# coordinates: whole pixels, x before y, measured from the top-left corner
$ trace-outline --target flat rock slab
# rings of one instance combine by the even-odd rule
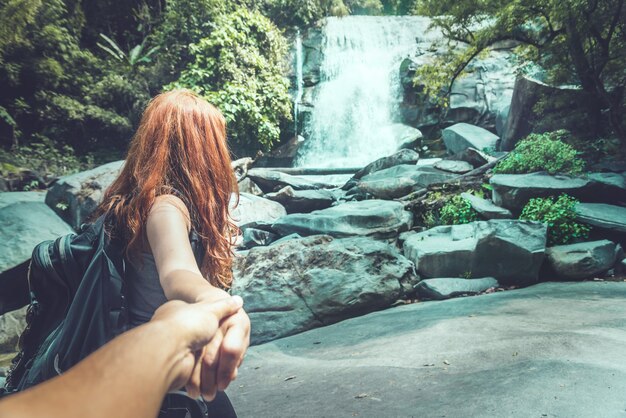
[[[490,178],[490,184],[493,189],[493,200],[496,205],[503,207],[517,213],[521,212],[522,208],[526,205],[531,198],[555,196],[565,193],[578,198],[585,197],[589,186],[592,181],[587,178],[580,178],[561,175],[557,175],[553,176],[546,173],[532,173],[530,174],[497,174]]]
[[[394,417],[509,417],[514,418],[543,417],[623,417],[626,409],[626,363],[623,358],[626,340],[626,283],[606,282],[583,282],[579,283],[545,283],[525,289],[439,302],[423,302],[382,311],[251,348],[236,380],[227,391],[240,417],[356,417],[367,418]]]
[[[592,203],[581,203],[576,206],[575,210],[577,215],[577,220],[598,228],[614,231],[622,233],[626,233],[626,208],[624,207],[606,204]]]
[[[509,219],[513,218],[512,212],[507,209],[498,206],[489,200],[483,199],[477,196],[475,196],[469,193],[462,193],[461,196],[467,200],[468,200],[473,209],[480,214],[483,218],[488,219]]]
[[[383,238],[394,236],[409,229],[412,225],[412,214],[404,209],[403,203],[398,202],[379,200],[366,200],[368,201],[350,202],[344,203],[327,209],[315,211],[308,214],[292,214],[283,217],[273,224],[272,228],[284,236],[294,233],[305,235],[327,234],[335,237],[362,236],[371,236]]]
[[[464,295],[474,295],[494,287],[500,286],[495,278],[463,279],[461,278],[436,278],[423,280],[417,284],[416,288],[419,299],[428,300],[442,300]]]
[[[248,169],[247,176],[254,182],[266,193],[277,191],[287,186],[291,186],[295,190],[306,190],[333,187],[323,183],[311,181],[301,177],[292,175],[277,171],[263,168]]]

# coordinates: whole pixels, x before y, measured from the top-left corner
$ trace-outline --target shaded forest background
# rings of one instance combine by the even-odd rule
[[[234,149],[269,149],[284,138],[284,128],[293,117],[287,77],[288,55],[287,35],[297,28],[313,25],[325,16],[343,16],[351,14],[420,14],[440,17],[433,20],[456,45],[463,44],[465,48],[450,48],[450,57],[417,73],[430,95],[444,97],[453,80],[460,75],[468,62],[496,43],[508,39],[519,43],[519,58],[541,65],[550,82],[577,84],[589,93],[589,123],[597,125],[598,135],[624,139],[624,87],[626,83],[626,8],[623,0],[554,1],[502,0],[473,1],[395,0],[57,0],[0,0],[0,160],[3,172],[19,165],[59,175],[121,157],[149,99],[166,88],[187,87],[200,93],[220,108],[229,122],[229,139]]]

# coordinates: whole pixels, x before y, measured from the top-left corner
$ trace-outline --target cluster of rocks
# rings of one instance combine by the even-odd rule
[[[620,266],[624,257],[620,243],[626,232],[626,208],[614,204],[626,195],[626,174],[622,172],[600,172],[581,177],[552,176],[542,173],[519,175],[495,175],[491,177],[492,201],[468,193],[462,195],[479,214],[481,220],[463,225],[441,226],[428,229],[416,224],[406,197],[433,186],[461,181],[464,177],[492,166],[495,159],[478,150],[496,146],[498,137],[482,128],[462,123],[444,130],[443,139],[450,155],[444,159],[421,160],[416,151],[405,149],[375,161],[347,177],[294,175],[266,168],[255,168],[251,158],[233,162],[242,193],[232,203],[231,215],[241,231],[233,267],[235,280],[232,292],[243,296],[253,324],[252,343],[260,343],[392,306],[400,301],[441,299],[484,292],[503,287],[527,286],[543,280],[578,280],[596,277]],[[0,274],[24,262],[37,242],[70,232],[86,221],[121,168],[124,162],[114,162],[90,171],[61,178],[46,192],[0,193],[0,238],[5,248],[0,253]],[[577,208],[579,220],[593,226],[597,239],[591,242],[551,247],[546,246],[547,229],[545,224],[514,219],[530,198],[567,193],[584,200]],[[21,319],[4,319],[12,324]]]

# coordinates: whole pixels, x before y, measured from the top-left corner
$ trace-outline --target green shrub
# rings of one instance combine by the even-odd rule
[[[569,136],[569,132],[562,130],[552,132],[540,134],[531,134],[517,144],[514,150],[494,168],[494,173],[511,174],[521,174],[541,171],[545,171],[551,174],[567,174],[576,175],[581,174],[584,168],[584,161],[579,157],[579,153],[571,146],[562,141]]]
[[[453,225],[466,224],[478,220],[478,214],[472,207],[469,201],[459,195],[455,195],[441,208],[439,217],[441,224],[448,225]]]
[[[574,208],[579,203],[577,199],[565,194],[557,198],[552,197],[531,199],[524,208],[520,216],[520,219],[536,221],[546,223],[548,227],[548,245],[557,245],[566,244],[582,240],[588,237],[589,227],[575,221],[576,215]]]

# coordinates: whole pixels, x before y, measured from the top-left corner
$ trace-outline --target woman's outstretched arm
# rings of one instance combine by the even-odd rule
[[[201,274],[189,242],[190,218],[186,207],[180,199],[171,195],[158,196],[150,212],[147,223],[147,236],[156,264],[160,281],[168,300],[182,300],[188,302],[206,301],[210,302],[227,297],[227,293],[211,285]],[[205,399],[213,399],[217,390],[224,390],[236,376],[238,368],[249,345],[250,320],[242,308],[238,313],[224,320],[214,338],[204,349],[201,373],[194,374],[193,382],[199,386]],[[190,395],[198,395],[191,390]]]
[[[47,417],[52,418],[152,418],[156,416],[164,396],[168,390],[181,387],[188,381],[196,364],[196,353],[212,339],[218,330],[221,321],[241,309],[242,301],[237,296],[212,303],[187,304],[180,301],[168,302],[158,309],[150,322],[121,335],[60,376],[18,394],[11,395],[0,403],[0,417],[13,418]]]

